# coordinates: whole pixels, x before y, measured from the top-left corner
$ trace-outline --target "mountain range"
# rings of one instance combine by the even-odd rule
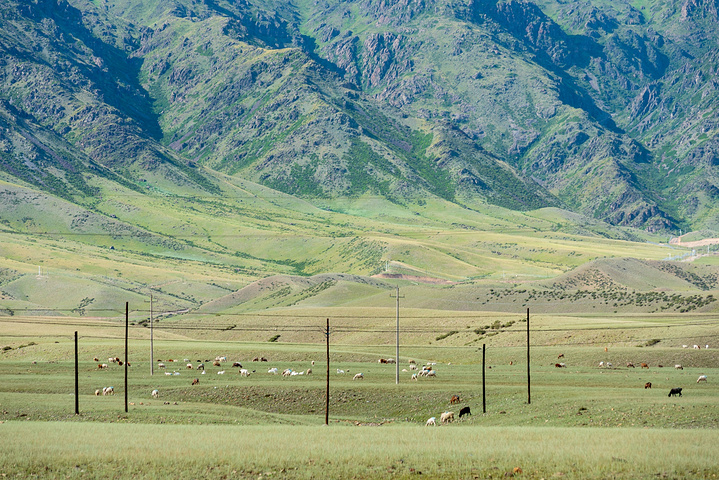
[[[324,199],[378,197],[397,204],[421,205],[430,196],[465,207],[492,205],[523,211],[555,206],[614,225],[637,227],[653,232],[719,228],[719,150],[717,109],[719,100],[719,2],[715,0],[560,1],[430,0],[281,1],[267,0],[9,0],[0,5],[0,178],[9,184],[26,186],[91,209],[109,187],[147,195],[219,195],[224,176],[249,181],[318,204]]]

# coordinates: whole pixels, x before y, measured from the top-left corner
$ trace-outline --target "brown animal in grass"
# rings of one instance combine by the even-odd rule
[[[650,382],[646,382],[644,388],[647,389],[651,389],[652,387],[652,383]]]
[[[456,395],[454,395],[451,397],[450,404],[457,404],[461,402],[460,397]]]
[[[647,363],[641,363],[641,368],[646,368],[648,369],[649,367]]]
[[[198,378],[194,378],[192,381],[192,385],[197,385],[199,384],[199,380]]]

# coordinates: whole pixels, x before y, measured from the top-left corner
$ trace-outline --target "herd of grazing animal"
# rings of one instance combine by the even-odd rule
[[[670,389],[669,397],[678,396],[682,397],[682,388],[675,387]],[[611,362],[600,361],[598,366],[601,368],[611,368],[613,367]],[[708,380],[707,375],[700,375],[695,383],[707,382]],[[643,362],[639,364],[642,369],[650,369],[649,364]],[[652,389],[652,382],[647,382],[643,385],[645,389]],[[566,363],[555,363],[555,367],[558,368],[566,367]],[[684,370],[683,365],[679,364],[674,365],[675,370]],[[634,362],[627,362],[626,364],[627,368],[635,368]],[[559,354],[557,358],[564,358],[564,354]],[[694,345],[694,349],[700,349],[699,345]],[[682,345],[683,348],[688,348],[688,345]],[[662,367],[664,366],[658,363],[657,367]],[[710,345],[706,345],[705,348],[708,349]],[[609,350],[606,347],[605,352]]]
[[[433,367],[437,363],[428,363],[419,369],[414,360],[409,360],[409,370],[420,370],[412,374],[411,379],[416,380],[420,377],[436,377],[436,371]],[[426,426],[448,425],[455,420],[455,411],[445,411],[439,415],[439,423],[434,415],[425,422]],[[311,368],[300,372],[287,368],[282,371],[282,376],[286,377],[301,375],[309,375],[313,372]],[[186,358],[186,369],[190,370],[195,369],[201,374],[205,374],[205,364],[199,359],[196,367]],[[239,369],[238,373],[243,377],[248,377],[257,371],[243,368],[241,362],[233,362],[232,366]],[[204,359],[204,361],[220,368],[227,360],[226,356],[217,356],[214,361]],[[95,391],[95,395],[100,396],[114,395],[114,387],[105,387]],[[675,387],[670,389],[668,397],[682,397],[683,388]],[[463,406],[459,411],[458,418],[471,415],[471,410],[469,406]],[[462,403],[459,395],[452,395],[449,402],[451,406]],[[124,365],[119,357],[108,357],[109,364]],[[396,360],[380,358],[377,363],[384,364],[395,364]],[[700,375],[695,383],[708,383],[708,376]],[[365,376],[362,372],[352,375],[352,380],[363,380]],[[603,361],[599,363],[600,368],[613,368],[612,363]],[[150,394],[153,399],[158,399],[160,395],[159,389],[153,389]],[[269,368],[266,373],[277,375],[281,371],[276,367]],[[107,370],[110,366],[105,363],[98,363],[97,368],[101,370]],[[266,357],[254,357],[252,362],[267,362]],[[157,366],[161,369],[167,368],[163,360],[157,360]],[[567,364],[558,362],[553,365],[557,368],[566,368]],[[200,378],[193,378],[190,385],[200,385]],[[644,389],[652,389],[652,382],[645,382]],[[675,364],[674,369],[679,370],[684,370],[683,364]],[[640,363],[641,368],[649,369],[649,363]],[[633,362],[626,362],[627,368],[634,368]],[[176,370],[173,374],[167,371],[166,375],[181,375]],[[337,369],[337,374],[344,374],[345,370]],[[565,358],[565,354],[559,354],[557,358],[561,359]],[[223,374],[226,370],[220,370],[217,374]],[[93,361],[99,361],[96,356]],[[176,362],[171,359],[167,362]],[[313,367],[315,362],[311,361]]]

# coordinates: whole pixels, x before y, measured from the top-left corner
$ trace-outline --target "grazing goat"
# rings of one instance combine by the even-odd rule
[[[451,412],[447,411],[443,413],[442,413],[440,417],[440,421],[442,424],[451,423],[454,419],[454,412]]]
[[[683,370],[683,366],[681,364],[677,364],[673,367],[678,370]]]
[[[677,396],[677,395],[681,397],[682,395],[682,388],[672,388],[669,393],[668,395],[669,397],[673,396]]]
[[[696,383],[705,382],[707,382],[707,377],[706,375],[702,375],[700,376],[699,376]]]
[[[235,367],[243,368],[242,364],[239,362],[234,362],[232,366]]]
[[[194,378],[192,381],[191,385],[197,385],[199,384],[199,380],[198,378]]]
[[[436,426],[436,417],[430,417],[427,421],[425,425],[426,426]]]
[[[353,380],[363,379],[364,377],[362,373],[361,372],[354,375]]]
[[[459,418],[460,418],[464,415],[471,415],[471,411],[469,406],[464,406],[466,407],[461,408],[459,414]]]
[[[378,361],[378,363],[382,364],[386,364],[388,363],[387,359],[381,358]]]
[[[107,369],[108,367],[108,365],[106,364],[98,364],[98,369]]]
[[[644,388],[647,389],[651,389],[652,387],[652,383],[650,382],[646,382]]]
[[[626,366],[628,367],[626,368],[635,368],[635,366],[632,362],[628,362]]]
[[[646,368],[649,369],[649,367],[647,363],[641,363],[640,367],[642,368]]]
[[[450,404],[457,404],[461,402],[461,400],[459,396],[458,395],[454,395],[451,397]]]
[[[156,389],[151,392],[151,396],[154,398],[159,398],[159,391]]]
[[[565,368],[566,366],[566,364],[564,363],[555,363],[555,368]]]
[[[560,353],[557,358],[560,359],[560,358],[564,358],[564,354]]]
[[[268,362],[268,359],[264,357],[261,357],[260,360],[262,362]]]

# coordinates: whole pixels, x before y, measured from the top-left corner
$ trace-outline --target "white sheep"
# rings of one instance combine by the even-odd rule
[[[165,369],[166,367],[167,366],[163,363],[158,363],[158,368]]]
[[[151,392],[151,396],[154,398],[159,398],[159,391],[156,389],[155,389]]]
[[[217,374],[220,375],[224,374],[225,372],[223,369],[222,371],[218,371]]]
[[[450,423],[454,420],[454,412],[445,411],[445,412],[441,414],[440,419],[441,424]]]
[[[345,372],[344,370],[338,369],[337,370],[337,374],[344,374]]]
[[[103,396],[108,395],[114,395],[114,387],[112,386],[108,386],[110,387],[104,387],[102,392]]]
[[[286,369],[282,372],[282,376],[285,377],[291,376],[293,372],[292,369],[288,369],[290,368]]]
[[[427,421],[425,425],[426,426],[436,426],[436,417],[430,417]]]
[[[411,380],[418,380],[418,376],[417,373],[413,373],[411,376]]]
[[[707,382],[707,376],[705,375],[700,375],[697,380],[697,383],[703,382]]]
[[[239,370],[240,375],[244,377],[248,377],[250,376],[250,372],[246,369],[245,370],[244,368]]]
[[[278,368],[276,367],[272,367],[274,368],[270,368],[268,371],[269,374],[273,374],[277,375],[278,373]]]
[[[353,380],[363,379],[364,377],[362,373],[361,372],[354,375]]]
[[[683,366],[680,364],[675,364],[674,368],[678,370],[683,370]]]

